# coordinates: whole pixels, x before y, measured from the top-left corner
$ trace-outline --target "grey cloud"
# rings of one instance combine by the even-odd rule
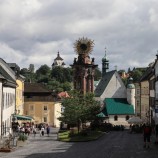
[[[73,59],[76,55],[73,48],[73,43],[79,38],[84,36],[94,40],[95,44],[91,57],[95,57],[95,61],[101,68],[101,60],[105,53],[105,47],[107,47],[107,56],[110,61],[110,68],[113,69],[116,64],[119,69],[126,69],[133,66],[147,66],[151,61],[155,59],[155,55],[157,50],[158,32],[157,26],[158,24],[158,2],[154,0],[135,0],[131,1],[123,0],[79,0],[81,1],[73,0],[69,0],[62,2],[58,0],[37,0],[33,1],[29,0],[15,0],[14,3],[7,0],[0,4],[0,16],[2,25],[0,27],[0,42],[5,44],[8,48],[14,52],[13,54],[18,54],[16,59],[19,65],[23,67],[28,67],[31,61],[34,63],[37,68],[40,64],[48,63],[50,66],[56,56],[57,51],[61,52],[66,64],[72,64]],[[3,46],[1,51],[6,51],[8,60],[11,55],[8,52]],[[1,57],[7,57],[1,54]]]

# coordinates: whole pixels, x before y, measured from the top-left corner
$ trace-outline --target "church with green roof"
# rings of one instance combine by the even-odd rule
[[[135,87],[133,83],[131,82],[133,81],[131,77],[127,86],[127,88],[124,84],[120,76],[116,70],[110,71],[108,71],[109,67],[109,60],[107,60],[106,53],[105,55],[102,59],[102,77],[98,84],[97,85],[94,92],[96,100],[100,101],[103,106],[102,107],[102,112],[97,116],[101,117],[105,117],[105,121],[113,124],[114,125],[128,125],[127,120],[134,115],[135,115]]]

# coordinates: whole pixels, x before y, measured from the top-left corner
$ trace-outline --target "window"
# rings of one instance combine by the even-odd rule
[[[44,110],[47,111],[47,106],[44,106]]]
[[[127,120],[129,120],[129,116],[127,114],[126,119]]]
[[[136,89],[138,90],[136,92],[138,96],[140,93],[140,89]]]
[[[118,116],[116,114],[114,117],[114,121],[117,121],[118,120]]]
[[[47,117],[45,117],[43,118],[44,122],[47,122]]]
[[[34,109],[33,105],[30,105],[30,110],[33,111]]]

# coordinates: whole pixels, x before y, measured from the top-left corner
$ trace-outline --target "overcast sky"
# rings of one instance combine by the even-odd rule
[[[73,45],[75,41],[82,37],[86,37],[94,41],[95,45],[91,57],[95,57],[95,62],[101,69],[101,61],[104,56],[106,46],[107,57],[110,62],[110,70],[115,69],[116,64],[118,69],[125,69],[136,67],[145,67],[155,60],[158,48],[158,0],[0,0],[0,57],[9,63],[15,62],[22,68],[28,68],[30,64],[34,64],[36,69],[45,64],[51,67],[51,65],[56,57],[58,50],[66,65],[69,65],[73,63],[74,57],[78,57],[74,51]]]

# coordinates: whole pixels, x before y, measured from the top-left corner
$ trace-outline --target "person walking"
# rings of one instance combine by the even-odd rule
[[[35,138],[36,135],[36,127],[33,126],[33,132]]]
[[[50,129],[49,124],[46,129],[47,133],[48,138],[49,137]]]
[[[42,125],[41,130],[41,135],[44,136],[44,127]]]
[[[144,148],[147,148],[145,147],[150,148],[150,139],[152,131],[152,130],[149,124],[145,124],[147,125],[144,125],[143,131],[144,141]]]

